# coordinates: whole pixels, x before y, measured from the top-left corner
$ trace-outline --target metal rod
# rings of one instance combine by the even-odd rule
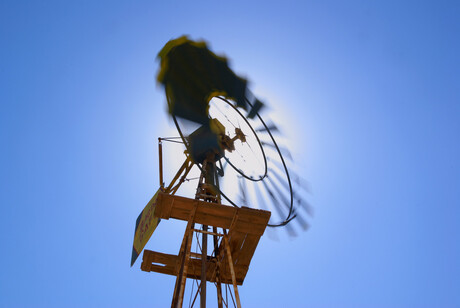
[[[234,269],[232,257],[227,234],[225,234],[224,237],[224,243],[226,248],[227,256],[231,274],[232,280],[236,301],[237,307],[240,308],[241,308],[241,305],[239,296],[238,289],[236,281],[236,277]]]
[[[220,262],[216,262],[216,272],[215,270],[216,276],[216,286],[217,292],[218,308],[223,308],[222,301],[222,292],[220,278]],[[218,232],[217,227],[213,226],[213,229],[214,251],[216,259],[218,260],[219,255],[218,242],[218,235],[220,235]]]
[[[207,284],[206,276],[207,270],[206,266],[207,260],[207,230],[208,226],[207,225],[203,225],[202,230],[203,228],[202,241],[202,254],[201,259],[202,257],[201,278],[201,288],[200,303],[200,307],[202,308],[206,308],[206,282]]]
[[[158,138],[159,159],[159,174],[160,188],[163,192],[164,185],[163,178],[163,168],[162,151],[162,139],[160,138]]]
[[[223,235],[223,234],[215,232],[206,231],[197,229],[193,229],[194,232],[207,234],[211,235],[218,236],[222,237]]]
[[[189,159],[188,156],[178,171],[169,185],[166,189],[165,191],[166,193],[170,193],[175,183],[179,178],[179,177],[186,168],[187,168]]]
[[[200,292],[200,286],[198,286],[197,291],[194,297],[193,301],[190,306],[191,307],[193,307],[198,295]]]
[[[165,190],[164,188],[164,192],[171,194],[175,194],[180,186],[185,180],[186,177],[190,171],[194,164],[188,156],[178,171],[169,185]],[[174,185],[177,180],[179,180],[179,181],[174,187]],[[184,172],[184,173],[181,177],[182,172]]]
[[[230,293],[229,291],[233,304],[234,308],[236,306],[235,301],[234,297],[233,299],[233,295],[231,291],[230,289]]]

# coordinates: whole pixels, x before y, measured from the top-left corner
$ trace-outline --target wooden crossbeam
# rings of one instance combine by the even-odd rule
[[[219,227],[228,230],[228,243],[229,251],[225,246],[225,241],[221,241],[217,251],[221,261],[218,280],[222,283],[233,284],[231,267],[233,266],[236,284],[242,285],[246,276],[253,255],[270,217],[270,212],[266,211],[247,208],[239,208],[218,204],[211,204],[207,202],[167,194],[160,192],[157,198],[155,216],[164,219],[178,219],[188,221],[194,212],[193,223],[197,223],[215,227]],[[177,276],[179,268],[180,258],[184,252],[184,243],[178,255],[174,255],[145,250],[141,269],[148,272],[157,272]],[[200,279],[202,266],[201,255],[197,254],[189,254],[190,256],[187,260],[186,278]],[[206,263],[206,280],[212,282],[218,282],[215,274],[218,260],[207,255]],[[229,258],[223,257],[230,252],[233,265],[229,263]],[[214,234],[215,232],[205,231],[205,233]],[[224,234],[216,234],[220,237]]]
[[[195,223],[218,227],[226,229],[234,228],[241,232],[261,236],[264,232],[271,214],[269,211],[253,209],[245,207],[239,208],[197,200],[179,196],[171,195],[160,192],[157,198],[157,203],[155,211],[155,216],[164,219],[168,219],[172,218],[187,221],[193,208],[194,202],[198,203],[195,218]],[[233,218],[238,212],[238,217],[232,226]]]

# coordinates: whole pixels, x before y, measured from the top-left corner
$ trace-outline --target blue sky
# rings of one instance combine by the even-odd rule
[[[139,270],[140,262],[129,268],[134,224],[139,213],[159,186],[156,137],[168,135],[172,128],[166,114],[164,94],[154,81],[158,66],[155,55],[168,40],[187,33],[193,39],[205,38],[216,53],[228,55],[236,72],[249,78],[253,91],[277,113],[297,163],[297,172],[309,181],[312,193],[308,196],[316,211],[309,230],[294,239],[273,240],[263,236],[240,294],[245,307],[460,307],[460,240],[459,236],[460,164],[460,96],[458,91],[460,42],[459,3],[452,1],[256,1],[208,2],[153,1],[1,1],[0,6],[0,140],[1,144],[0,203],[0,307],[164,307],[170,304],[175,278]],[[148,245],[148,249],[177,251],[183,225],[163,220]]]

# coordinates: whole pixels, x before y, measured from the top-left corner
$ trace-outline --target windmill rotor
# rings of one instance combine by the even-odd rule
[[[264,110],[264,104],[249,91],[246,80],[238,76],[229,68],[227,59],[216,55],[210,51],[205,42],[194,42],[183,36],[168,43],[159,54],[162,66],[157,80],[164,86],[170,114],[187,151],[202,173],[203,163],[209,152],[213,154],[214,160],[220,164],[221,168],[216,166],[217,178],[220,183],[219,187],[214,187],[226,202],[236,207],[240,207],[241,194],[246,191],[247,206],[260,208],[275,212],[267,226],[274,227],[286,226],[295,219],[304,230],[308,224],[296,208],[299,197],[295,195],[289,171],[285,159],[292,160],[290,151],[276,142],[274,135],[280,133],[278,126],[272,121],[265,122],[260,113]],[[259,202],[256,192],[264,196],[266,202]]]
[[[158,55],[161,67],[157,79],[164,88],[168,105],[168,111],[178,131],[179,137],[158,138],[160,187],[141,213],[136,221],[131,263],[131,267],[143,250],[141,269],[147,272],[155,272],[177,276],[171,307],[182,307],[187,279],[195,279],[197,288],[193,301],[194,283],[191,290],[190,299],[192,307],[199,293],[201,307],[206,308],[206,284],[211,281],[216,286],[218,307],[228,306],[227,291],[232,284],[234,296],[229,292],[235,307],[241,307],[238,288],[244,280],[257,245],[267,226],[286,230],[290,236],[296,236],[299,228],[306,230],[310,227],[305,215],[312,215],[311,208],[302,195],[305,190],[297,189],[295,185],[301,185],[301,178],[287,167],[294,161],[286,145],[282,145],[274,139],[283,135],[275,122],[261,116],[265,105],[248,90],[247,80],[238,76],[230,69],[227,59],[216,55],[208,49],[206,43],[193,41],[184,36],[167,43]],[[172,218],[188,222],[178,255],[174,255],[143,249],[161,220]],[[183,162],[167,186],[163,181],[162,141],[179,144],[185,148]],[[183,183],[197,179],[194,199],[176,194]],[[192,253],[192,243],[196,237],[196,250]],[[213,238],[214,247],[208,245],[208,237]],[[225,285],[225,299],[221,285]]]

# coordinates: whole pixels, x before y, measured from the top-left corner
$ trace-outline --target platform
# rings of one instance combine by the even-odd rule
[[[193,223],[217,227],[228,230],[226,237],[229,247],[237,284],[242,285],[247,273],[252,258],[259,241],[264,232],[269,220],[271,213],[268,211],[253,209],[245,207],[239,208],[172,195],[159,192],[154,216],[164,219],[177,219],[187,221],[193,216]],[[141,269],[148,272],[155,272],[177,276],[180,268],[181,253],[185,253],[182,248],[178,255],[165,254],[144,249],[143,259]],[[212,282],[216,282],[216,267],[219,262],[220,282],[229,284],[233,283],[228,258],[222,258],[226,253],[225,241],[222,240],[218,248],[220,260],[208,255],[206,263],[206,280]],[[201,275],[201,255],[190,253],[188,260],[187,278],[200,279]]]

